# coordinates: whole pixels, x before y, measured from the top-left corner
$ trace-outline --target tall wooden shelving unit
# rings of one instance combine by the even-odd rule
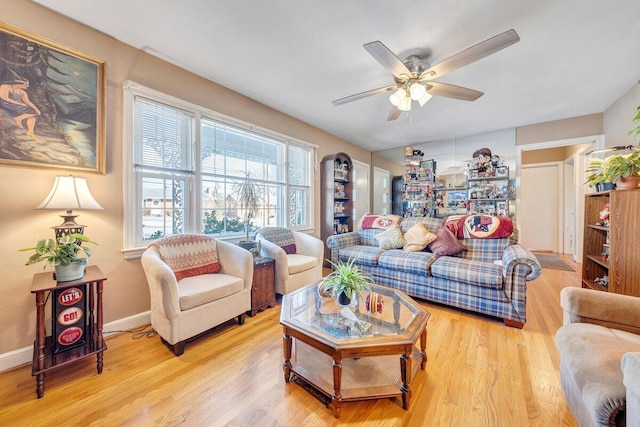
[[[330,258],[330,254],[329,250],[326,246],[326,240],[330,235],[353,231],[353,201],[352,203],[353,189],[352,174],[353,168],[351,158],[345,153],[340,152],[335,154],[325,156],[322,161],[321,166],[321,237],[325,244],[325,258]]]
[[[638,236],[640,236],[640,189],[633,190],[618,190],[587,194],[585,199],[582,277],[582,287],[640,297],[640,251],[638,251]],[[609,203],[609,226],[600,224],[600,212],[604,210]],[[594,281],[608,275],[609,282],[608,286],[603,286]],[[604,255],[606,245],[608,245],[608,257]]]

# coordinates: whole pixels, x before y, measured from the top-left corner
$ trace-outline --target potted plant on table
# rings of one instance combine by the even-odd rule
[[[350,259],[345,263],[340,262],[338,263],[328,262],[333,266],[334,270],[322,280],[321,285],[322,289],[322,293],[330,293],[331,297],[338,298],[338,304],[345,306],[349,305],[352,299],[358,296],[363,299],[362,291],[369,290],[373,280],[365,274],[355,263],[355,259]]]
[[[600,158],[592,158],[586,170],[587,176],[587,182],[590,186],[595,187],[598,192],[607,190],[611,190],[615,188],[615,185],[607,176],[609,164],[608,158],[604,159]]]
[[[55,267],[56,279],[59,282],[71,281],[81,279],[84,275],[84,268],[89,259],[93,254],[90,248],[81,246],[82,243],[90,243],[97,244],[86,236],[77,233],[63,236],[56,240],[52,239],[42,239],[38,241],[34,247],[20,249],[19,251],[36,251],[29,258],[25,265],[31,265],[42,261],[46,261],[47,265]],[[83,258],[77,257],[81,250],[88,258]]]
[[[252,176],[249,172],[246,172],[243,180],[235,185],[235,193],[240,203],[240,208],[243,212],[244,216],[245,236],[245,240],[240,240],[237,244],[255,254],[255,249],[258,243],[254,240],[249,240],[249,233],[251,226],[251,220],[257,215],[260,205],[262,202],[262,193],[257,181]]]

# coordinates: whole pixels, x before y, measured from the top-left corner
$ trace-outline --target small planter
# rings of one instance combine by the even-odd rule
[[[337,300],[338,304],[345,307],[350,305],[351,303],[351,298],[348,297],[344,292],[340,292],[338,295]]]
[[[67,282],[81,279],[84,275],[85,271],[85,266],[89,260],[84,259],[80,262],[73,262],[67,265],[59,265],[55,267],[55,277],[57,282]]]
[[[609,182],[602,182],[596,184],[596,191],[599,192],[613,190],[616,188],[616,184]]]
[[[616,182],[616,188],[619,189],[637,189],[640,184],[640,175],[632,175],[626,178],[622,177]]]

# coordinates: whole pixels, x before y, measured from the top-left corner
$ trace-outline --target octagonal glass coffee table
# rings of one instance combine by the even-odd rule
[[[402,397],[403,408],[408,409],[411,397],[410,382],[420,368],[425,371],[427,358],[426,349],[428,312],[402,291],[374,284],[369,291],[363,292],[363,300],[358,299],[347,307],[339,306],[335,298],[321,296],[318,291],[318,284],[313,284],[283,296],[280,322],[283,326],[284,374],[286,382],[299,379],[315,391],[327,397],[337,419],[340,415],[341,405],[344,401],[398,397]],[[376,301],[371,311],[367,310],[367,299]],[[420,348],[415,347],[420,337]]]

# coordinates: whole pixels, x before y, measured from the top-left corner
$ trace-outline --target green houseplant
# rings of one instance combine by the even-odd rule
[[[606,189],[613,189],[614,186],[612,181],[610,181],[607,175],[609,166],[609,158],[604,159],[600,158],[591,158],[586,170],[587,176],[587,182],[590,186],[595,187],[597,191],[602,191]]]
[[[363,300],[362,291],[369,290],[372,283],[372,279],[356,266],[354,259],[350,259],[345,263],[341,262],[335,263],[328,261],[333,266],[334,270],[322,280],[321,284],[324,292],[329,292],[333,298],[337,297],[339,305],[349,305],[356,294]]]
[[[249,240],[249,233],[251,226],[251,220],[257,215],[260,205],[262,202],[262,193],[258,183],[249,172],[246,172],[244,179],[235,185],[235,193],[237,197],[244,216],[245,235],[245,239],[238,242],[240,246],[248,250],[252,250],[256,245],[256,240]]]
[[[36,251],[28,259],[25,265],[31,265],[42,261],[46,261],[45,269],[47,265],[55,267],[56,273],[56,279],[58,282],[76,280],[82,278],[84,274],[84,267],[93,253],[90,248],[81,246],[82,243],[88,243],[97,244],[82,234],[69,234],[56,239],[42,239],[38,241],[34,247],[20,249],[19,251]],[[81,250],[88,257],[84,258],[77,257]]]
[[[640,181],[640,151],[633,151],[630,153],[610,156],[605,159],[608,163],[605,173],[606,179],[611,182],[615,182],[617,188],[637,188]]]

